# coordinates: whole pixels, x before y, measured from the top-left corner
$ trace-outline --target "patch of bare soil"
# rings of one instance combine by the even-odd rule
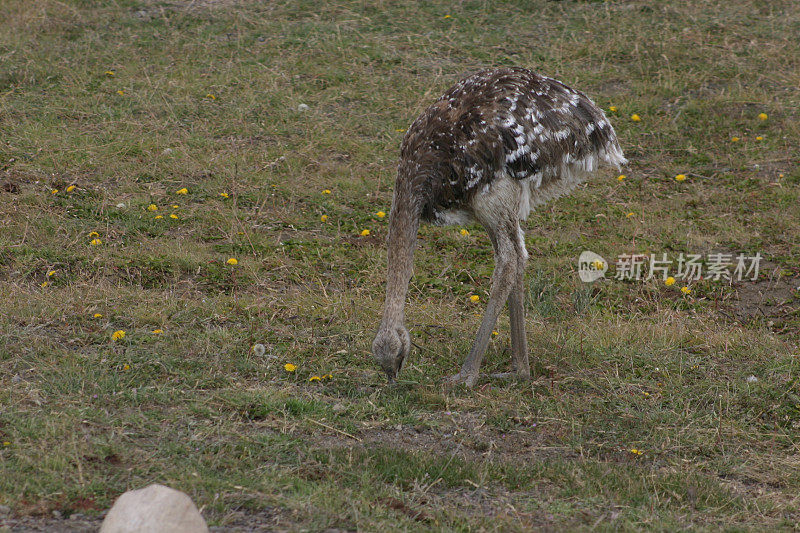
[[[533,424],[522,423],[506,430],[500,430],[486,424],[485,415],[474,413],[460,413],[448,412],[434,425],[397,425],[390,428],[383,427],[366,429],[355,436],[358,440],[341,435],[312,435],[309,439],[321,448],[342,447],[370,447],[383,446],[413,452],[423,452],[446,457],[456,457],[468,461],[515,462],[522,460],[577,457],[577,453],[570,447],[552,446],[552,433]]]
[[[210,526],[209,529],[212,533],[228,533],[261,532],[286,531],[290,530],[293,522],[290,517],[286,517],[287,511],[276,508],[266,508],[256,512],[240,511],[233,511],[226,514],[223,520],[225,526]]]
[[[0,531],[19,532],[80,533],[94,532],[98,531],[102,522],[102,518],[90,518],[76,513],[69,518],[59,518],[55,517],[51,518],[27,516],[15,518],[7,517],[0,517]]]
[[[0,531],[7,531],[17,533],[39,532],[68,533],[86,533],[98,531],[102,523],[103,517],[89,517],[79,514],[75,514],[68,518],[27,516],[14,518],[8,517],[0,517]],[[280,510],[268,508],[257,512],[232,511],[224,517],[225,526],[210,526],[209,530],[213,533],[230,533],[289,531],[293,522],[282,517],[284,513]]]
[[[767,278],[754,281],[742,281],[734,284],[735,296],[729,303],[728,309],[732,316],[741,322],[761,321],[773,330],[779,333],[795,333],[800,331],[800,276],[786,276],[781,269],[774,268],[767,271],[772,274]]]
[[[548,499],[549,487],[543,487],[535,492],[511,492],[496,488],[475,487],[477,488],[459,488],[434,492],[427,495],[426,504],[435,509],[446,508],[467,514],[509,519],[516,522],[525,529],[532,530],[545,531],[553,527],[554,516],[551,512],[543,511],[532,513],[525,513],[517,510],[525,500],[535,499],[539,501]]]

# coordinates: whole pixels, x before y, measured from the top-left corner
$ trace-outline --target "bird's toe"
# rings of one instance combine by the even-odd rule
[[[507,380],[514,380],[525,381],[530,380],[530,372],[522,372],[518,370],[513,371],[497,373],[490,374],[490,377],[494,379]]]
[[[477,374],[467,374],[460,371],[458,374],[451,376],[446,379],[446,383],[453,385],[464,384],[466,387],[471,388],[473,387],[477,378]]]

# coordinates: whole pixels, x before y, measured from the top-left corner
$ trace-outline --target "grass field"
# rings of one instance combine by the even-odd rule
[[[0,10],[0,502],[11,509],[0,527],[75,527],[52,514],[96,516],[126,490],[158,481],[189,493],[211,525],[234,529],[347,530],[787,529],[800,526],[800,246],[800,5],[792,1],[708,1],[336,2],[4,0]],[[481,227],[422,227],[406,317],[416,346],[398,384],[390,387],[368,353],[382,305],[387,221],[397,155],[404,130],[423,109],[464,74],[486,66],[528,66],[585,91],[609,113],[630,163],[621,182],[611,170],[529,218],[528,332],[535,379],[528,383],[482,380],[474,390],[445,388],[442,379],[458,370],[480,321],[493,266],[490,242]],[[577,277],[577,257],[586,248],[612,260],[620,254],[759,253],[764,257],[758,281],[605,281],[585,285]],[[504,313],[484,364],[486,372],[504,371],[510,360],[508,318]]]

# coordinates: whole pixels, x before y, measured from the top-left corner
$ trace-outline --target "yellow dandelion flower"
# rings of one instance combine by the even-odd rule
[[[637,114],[632,114],[630,118],[631,118],[632,121],[637,122],[641,121],[641,117]]]
[[[112,77],[116,74],[114,73],[116,72],[108,70],[103,73],[107,76]]]
[[[323,380],[328,380],[333,378],[332,374],[328,373],[329,374],[324,374],[322,377]]]
[[[206,96],[206,98],[213,100],[216,100],[216,98],[213,94],[209,93]]]
[[[447,19],[451,18],[451,15],[447,14],[449,15],[446,15],[442,18]]]
[[[381,219],[383,219],[386,215],[386,213],[382,211],[378,211],[376,214],[377,217]]]
[[[308,381],[311,382],[317,381],[321,381],[321,378],[318,376],[311,376]]]
[[[676,281],[674,277],[671,276],[667,278],[666,279],[664,282],[666,286],[670,286],[674,285]]]
[[[102,244],[102,240],[98,238],[96,238],[91,241],[90,240],[90,245],[92,245],[94,246]]]
[[[66,192],[70,193],[74,191],[76,189],[76,185],[72,184],[74,185],[71,185],[66,188]]]
[[[225,192],[220,192],[219,195],[220,196],[227,199],[228,197],[229,199],[229,194]]]
[[[284,369],[288,372],[295,372],[296,368],[297,368],[296,365],[289,363],[288,363],[284,365]]]
[[[469,231],[463,228],[460,231],[460,235],[466,237],[470,235]]]
[[[326,215],[322,215],[320,218],[321,222],[325,223],[328,219],[328,216]]]
[[[174,209],[178,209],[179,207],[179,205],[175,204],[174,204],[170,206]]]
[[[767,114],[762,112],[758,116],[759,119],[763,121],[767,120],[768,116]]]
[[[366,236],[370,235],[370,231],[369,229],[365,229],[361,231],[360,235],[362,236]]]
[[[184,187],[176,191],[175,193],[180,195],[184,195],[188,194],[188,189]]]
[[[473,303],[477,303],[480,299],[479,295],[471,295],[469,298],[469,300]]]
[[[123,330],[117,330],[111,335],[112,340],[116,341],[124,339],[126,332]]]
[[[147,210],[152,212],[158,210],[158,206],[154,204],[150,204],[149,206],[148,204]]]
[[[170,213],[170,218],[174,219],[178,219],[179,218],[177,214],[172,213],[171,215]]]
[[[163,215],[157,215],[153,218],[158,219],[162,219],[163,217]]]
[[[5,446],[6,447],[11,445],[11,442],[9,441],[3,441],[3,446]]]
[[[123,96],[125,94],[123,90],[117,90],[116,93],[121,96]]]
[[[617,178],[618,181],[621,182],[626,179],[626,175],[622,174],[624,175],[619,175]]]
[[[643,450],[635,449],[637,448],[633,448],[629,450],[630,452],[631,453],[635,455],[641,455],[645,452]]]
[[[158,335],[163,333],[163,330],[161,329],[156,329],[152,331],[152,334]]]
[[[682,174],[677,174],[674,179],[679,182],[686,180],[686,175]]]
[[[648,392],[643,392],[643,394],[645,397],[649,397],[650,395],[650,393]]]
[[[95,231],[93,231],[88,234],[88,237],[99,237],[99,233]]]
[[[43,287],[43,288],[48,286],[49,284],[49,282],[47,281],[45,281],[41,283],[41,287]]]
[[[499,332],[495,330],[494,329],[492,333],[494,336],[498,336],[499,334]]]
[[[51,192],[51,194],[55,195],[56,194],[59,192],[59,189],[52,189]]]
[[[93,316],[93,318],[98,319],[103,318],[103,315],[100,313],[95,313]]]
[[[738,142],[740,140],[739,137],[734,136],[734,137],[731,138],[731,142]]]
[[[129,371],[131,369],[130,365],[126,363],[126,364],[123,365],[123,371]]]
[[[400,132],[402,133],[406,132],[406,129],[402,128],[395,129],[396,132]]]
[[[681,288],[681,291],[682,293],[687,295],[691,293],[692,291],[691,289],[686,286],[685,286]]]
[[[330,189],[326,189],[322,191],[322,194],[331,194],[331,190]]]
[[[762,141],[763,140],[763,136],[757,136],[755,139],[758,141]]]
[[[56,270],[50,270],[45,274],[49,277],[51,277],[55,275],[56,274]]]
[[[778,175],[779,178],[784,178],[784,174],[783,173],[779,173],[779,177]]]
[[[609,111],[612,112],[617,112],[618,110],[618,108],[617,107],[612,105],[613,106],[609,106]]]
[[[226,262],[227,264],[235,266],[236,265],[238,265],[238,261],[236,258],[230,257]]]
[[[629,212],[626,214],[626,218],[630,218],[636,215],[635,214],[634,212]]]

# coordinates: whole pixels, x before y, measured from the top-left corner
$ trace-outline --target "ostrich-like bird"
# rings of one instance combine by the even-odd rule
[[[438,225],[461,224],[477,219],[486,229],[493,245],[496,262],[488,304],[473,345],[459,373],[449,380],[473,386],[495,324],[505,302],[509,303],[512,351],[512,370],[521,378],[529,378],[530,371],[524,321],[524,270],[528,254],[520,221],[525,220],[533,208],[570,191],[603,164],[618,168],[626,162],[613,128],[602,111],[587,96],[558,81],[519,67],[480,71],[459,81],[412,123],[403,140],[389,223],[387,288],[382,321],[372,346],[375,359],[393,381],[410,352],[411,340],[404,323],[405,298],[413,269],[413,257],[420,220]]]

